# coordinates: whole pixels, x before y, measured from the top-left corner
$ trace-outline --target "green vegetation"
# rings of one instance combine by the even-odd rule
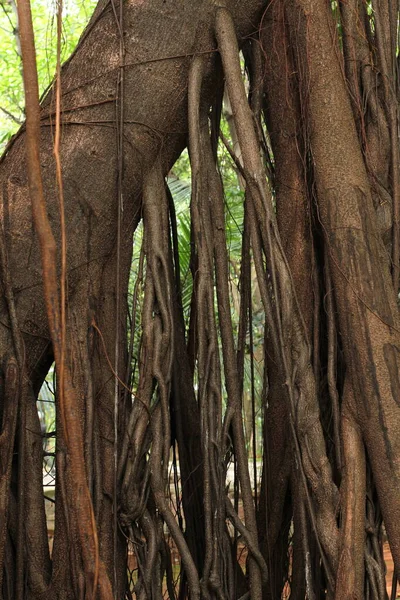
[[[1,66],[0,89],[0,152],[24,120],[24,100],[19,43],[19,34],[14,0],[0,0],[0,58]],[[40,92],[44,92],[52,81],[55,71],[57,38],[55,17],[57,8],[55,4],[49,0],[33,0],[31,4],[35,36]],[[62,61],[66,60],[75,48],[82,32],[88,21],[96,3],[94,0],[67,0],[63,9]]]

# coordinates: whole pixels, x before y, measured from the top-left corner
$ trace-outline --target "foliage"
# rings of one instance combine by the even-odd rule
[[[2,68],[0,79],[0,152],[10,138],[24,120],[24,100],[19,43],[19,35],[14,0],[0,0],[0,57]],[[55,21],[56,5],[52,0],[33,0],[31,4],[34,29],[40,92],[45,91],[53,79],[56,61],[56,25]],[[96,4],[96,0],[66,0],[63,11],[62,61],[66,60],[75,48],[81,34]]]

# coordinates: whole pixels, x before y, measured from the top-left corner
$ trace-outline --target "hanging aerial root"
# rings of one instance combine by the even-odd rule
[[[246,544],[250,554],[258,564],[262,577],[263,583],[266,583],[268,579],[268,570],[267,565],[258,547],[257,542],[247,528],[243,524],[231,503],[230,499],[226,496],[226,509],[228,517],[233,525],[241,535]]]
[[[4,398],[2,420],[2,427],[0,437],[0,564],[3,565],[5,549],[7,525],[8,521],[8,506],[10,494],[9,490],[11,475],[11,469],[17,420],[20,389],[19,371],[16,358],[9,358],[4,367],[3,396]],[[0,590],[1,588],[4,570],[2,565],[0,572]]]
[[[202,139],[208,135],[208,125],[206,113],[201,110],[200,102],[204,63],[202,57],[194,57],[189,73],[188,97],[189,151],[192,173],[192,191],[191,206],[192,228],[194,246],[197,253],[198,269],[194,279],[196,321],[195,326],[198,354],[198,364],[200,424],[203,458],[204,510],[205,532],[205,552],[202,579],[202,593],[207,599],[211,590],[223,596],[226,585],[223,575],[222,558],[219,552],[219,542],[223,528],[225,509],[223,498],[224,489],[224,480],[222,470],[221,435],[221,415],[222,407],[220,370],[217,333],[214,310],[213,243],[213,236],[209,203],[209,183],[203,154]]]
[[[337,345],[337,337],[335,322],[334,302],[331,276],[327,253],[326,252],[325,262],[326,303],[325,307],[327,315],[328,327],[328,362],[327,373],[329,394],[332,406],[333,428],[335,447],[335,453],[337,467],[340,473],[342,466],[341,451],[340,426],[340,419],[339,410],[340,412],[339,397],[336,381]]]
[[[147,450],[146,443],[146,436],[151,416],[150,404],[153,393],[153,341],[154,335],[152,319],[155,295],[151,271],[146,273],[143,307],[142,312],[142,334],[139,365],[139,379],[137,391],[123,440],[118,470],[118,474],[122,481],[121,490],[121,499],[122,511],[128,519],[137,519],[142,514],[143,508],[140,498],[140,478],[141,474],[140,463]]]
[[[247,307],[250,326],[249,333],[251,388],[252,436],[253,470],[254,492],[254,500],[257,512],[259,508],[257,482],[257,443],[256,410],[255,369],[253,321],[252,292],[251,265],[250,250],[250,233],[248,223],[248,213],[247,206],[245,206],[243,241],[243,247],[246,243],[245,262],[249,263],[245,269],[249,269],[249,276],[247,296]],[[263,62],[261,52],[261,47],[258,41],[251,44],[250,53],[250,59],[246,61],[250,79],[249,102],[254,116],[254,120],[260,145],[263,151],[263,156],[271,167],[271,162],[261,122],[261,113],[263,94]],[[266,377],[268,371],[264,370],[264,376]],[[265,364],[263,369],[267,369],[267,364]],[[270,172],[272,175],[272,168]]]
[[[139,516],[142,529],[147,540],[146,550],[141,558],[142,565],[138,593],[140,598],[156,593],[161,595],[163,560],[169,560],[163,549],[162,516],[181,555],[188,581],[191,597],[199,599],[200,591],[197,570],[185,539],[166,500],[166,491],[168,484],[168,470],[171,439],[170,412],[170,401],[174,340],[173,293],[173,267],[169,236],[169,208],[161,164],[158,159],[145,178],[143,192],[144,250],[146,261],[145,294],[142,318],[142,359],[140,364],[138,393],[148,410],[147,414],[140,405],[134,405],[123,447],[125,468],[121,462],[121,471],[125,469],[123,477],[124,502],[127,510],[125,521]],[[150,487],[155,506],[148,502],[146,510],[143,500],[139,498],[139,486],[147,487],[142,468],[148,469]],[[143,458],[150,449],[150,457],[147,463]],[[130,445],[132,454],[127,454]]]
[[[364,560],[365,530],[366,478],[365,451],[360,430],[354,417],[353,411],[354,399],[352,385],[347,376],[344,387],[341,421],[341,437],[343,441],[343,477],[341,486],[342,506],[341,546],[337,576],[335,600],[346,600],[351,597],[360,600],[364,598]]]
[[[151,598],[152,583],[155,579],[155,575],[157,555],[159,551],[160,541],[157,534],[157,524],[148,510],[146,508],[140,520],[140,524],[147,541],[146,563],[143,567],[143,587],[141,588],[141,592],[138,596],[139,600],[143,600]]]
[[[194,600],[199,600],[200,596],[200,585],[197,570],[183,534],[178,525],[165,499],[164,485],[160,465],[162,458],[162,443],[163,435],[162,408],[158,405],[154,411],[151,424],[153,441],[150,459],[151,483],[152,489],[157,507],[161,514],[180,553],[186,572],[189,584],[190,596]]]
[[[142,330],[141,353],[137,393],[124,436],[118,470],[118,476],[122,481],[122,497],[124,520],[138,518],[143,510],[141,494],[143,470],[139,465],[150,444],[149,425],[151,414],[151,403],[154,392],[154,381],[156,381],[158,399],[161,405],[163,424],[163,451],[159,467],[162,471],[162,478],[167,485],[169,454],[171,438],[169,408],[169,399],[173,352],[172,284],[171,280],[172,268],[169,254],[168,225],[168,207],[160,161],[158,159],[145,178],[143,188],[144,253],[141,253],[141,271],[145,257],[146,263],[145,292],[142,314]]]
[[[228,398],[227,414],[225,418],[223,434],[228,431],[230,424],[228,420],[232,419],[233,442],[243,502],[244,514],[248,531],[248,539],[252,541],[249,547],[250,553],[256,560],[259,568],[260,564],[254,553],[261,557],[258,548],[257,529],[254,504],[248,466],[247,455],[243,427],[241,393],[241,388],[237,363],[237,357],[235,352],[229,295],[229,273],[226,236],[225,231],[224,203],[222,183],[215,166],[210,141],[206,138],[203,144],[203,152],[207,166],[207,173],[210,186],[211,212],[214,231],[214,255],[219,322],[222,344],[222,351],[226,386]],[[267,567],[263,560],[262,574],[265,581],[267,577]],[[259,585],[259,574],[255,579],[255,585]],[[226,439],[222,438],[221,443],[226,445]],[[254,567],[252,567],[251,577],[254,577]]]
[[[266,314],[270,330],[275,331],[279,344],[279,351],[277,355],[283,366],[290,405],[290,422],[306,495],[308,507],[315,531],[322,545],[321,552],[330,588],[334,590],[334,574],[336,570],[338,549],[338,534],[336,522],[337,490],[333,483],[330,465],[326,455],[325,442],[319,418],[319,413],[308,345],[286,258],[283,252],[275,220],[271,196],[267,188],[267,179],[260,159],[258,142],[242,79],[234,26],[229,12],[223,8],[217,10],[216,21],[216,34],[243,159],[244,171],[254,209],[254,216],[259,223],[252,226],[253,235],[259,224],[262,243],[272,283],[274,312]],[[312,500],[310,496],[307,481],[313,492],[317,510],[315,516]]]
[[[147,269],[151,276],[152,283],[154,290],[154,300],[152,321],[153,333],[153,376],[157,382],[162,413],[164,433],[163,456],[163,475],[166,483],[168,478],[168,472],[169,452],[171,439],[169,409],[169,398],[172,369],[174,339],[173,335],[174,327],[172,309],[172,263],[169,242],[169,209],[160,159],[159,158],[145,179],[143,194],[143,213],[145,240],[145,249]]]
[[[59,311],[60,303],[58,288],[56,261],[56,244],[47,215],[39,157],[40,125],[38,85],[31,12],[29,2],[22,0],[18,4],[18,14],[21,31],[21,42],[26,103],[26,146],[28,178],[35,229],[38,235],[43,271],[44,292],[49,328],[53,345],[58,381],[63,357],[60,335],[61,328]],[[111,585],[100,557],[97,530],[91,499],[87,483],[84,459],[84,447],[78,399],[69,365],[65,363],[63,385],[59,392],[58,408],[60,412],[63,426],[63,434],[68,454],[67,471],[70,484],[68,489],[74,491],[69,494],[67,504],[69,513],[79,541],[79,551],[82,559],[84,583],[89,597],[95,598],[97,591],[102,599],[109,600],[112,596]]]

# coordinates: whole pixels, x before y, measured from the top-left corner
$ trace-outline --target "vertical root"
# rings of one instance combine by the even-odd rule
[[[343,469],[342,494],[342,513],[341,546],[336,585],[335,600],[364,599],[364,556],[363,549],[365,545],[365,511],[366,491],[365,452],[360,430],[356,423],[353,413],[354,398],[351,384],[348,377],[345,382],[341,422],[341,429],[343,444]]]
[[[20,389],[20,379],[18,366],[15,358],[9,358],[4,366],[3,394],[4,399],[2,419],[2,425],[0,437],[0,547],[0,588],[1,590],[4,569],[3,566],[7,534],[8,512],[8,508],[10,493],[9,489],[11,476],[11,468],[17,420]]]
[[[224,584],[221,566],[221,558],[218,554],[218,540],[224,513],[224,507],[221,499],[223,482],[222,473],[222,459],[220,451],[221,413],[221,388],[218,343],[214,310],[213,245],[208,197],[209,186],[204,163],[202,140],[208,133],[207,119],[203,119],[200,104],[201,89],[203,74],[203,59],[195,56],[189,74],[188,105],[189,135],[189,150],[192,172],[192,192],[191,207],[193,239],[197,253],[198,269],[195,277],[196,297],[195,311],[197,340],[199,389],[198,394],[199,401],[203,460],[204,508],[205,534],[205,553],[202,580],[202,592],[207,599],[211,590],[221,592],[221,588]]]
[[[307,479],[316,501],[317,513],[313,523],[324,547],[322,553],[330,588],[334,590],[334,575],[337,563],[338,537],[336,521],[336,488],[333,483],[330,466],[326,456],[325,443],[319,417],[319,409],[316,401],[315,384],[310,363],[310,354],[303,323],[286,258],[283,252],[275,221],[271,197],[266,184],[267,178],[260,159],[257,138],[241,75],[235,31],[231,17],[226,9],[218,9],[216,19],[216,34],[235,120],[235,124],[242,153],[245,176],[260,229],[262,244],[271,278],[273,294],[273,311],[266,315],[271,332],[275,331],[278,343],[277,356],[283,367],[290,408],[290,422],[297,455],[302,473],[304,487],[312,519],[314,510],[309,494]],[[303,422],[296,420],[296,414],[303,415]]]
[[[182,532],[179,527],[165,499],[164,486],[160,466],[162,455],[162,441],[163,437],[162,408],[158,405],[152,416],[152,425],[153,442],[150,460],[151,478],[151,484],[156,504],[176,544],[182,558],[189,584],[191,599],[200,600],[200,585],[197,570]]]

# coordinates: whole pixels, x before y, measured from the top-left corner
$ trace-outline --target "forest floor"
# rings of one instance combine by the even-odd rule
[[[384,558],[386,565],[386,587],[389,598],[391,597],[393,572],[393,561],[388,542],[385,542],[383,550],[384,552]],[[54,531],[54,505],[53,501],[45,500],[50,549],[51,551]],[[173,566],[173,571],[178,576],[180,569],[180,558],[173,544],[170,543]],[[137,572],[136,558],[133,552],[129,557],[129,563],[128,567],[130,572],[131,577],[135,580],[135,572]],[[51,498],[54,498],[54,480],[50,482],[49,478],[45,491],[45,495]],[[240,563],[245,565],[247,553],[244,548],[238,549],[240,556]],[[286,600],[290,596],[290,592],[287,589],[282,596],[282,600]],[[396,599],[400,599],[400,589],[397,590]]]
[[[393,572],[394,566],[392,557],[388,543],[386,542],[384,545],[384,558],[387,570],[386,575],[386,587],[389,598],[391,597],[392,586]],[[396,596],[396,599],[400,598],[400,591],[398,588]]]

